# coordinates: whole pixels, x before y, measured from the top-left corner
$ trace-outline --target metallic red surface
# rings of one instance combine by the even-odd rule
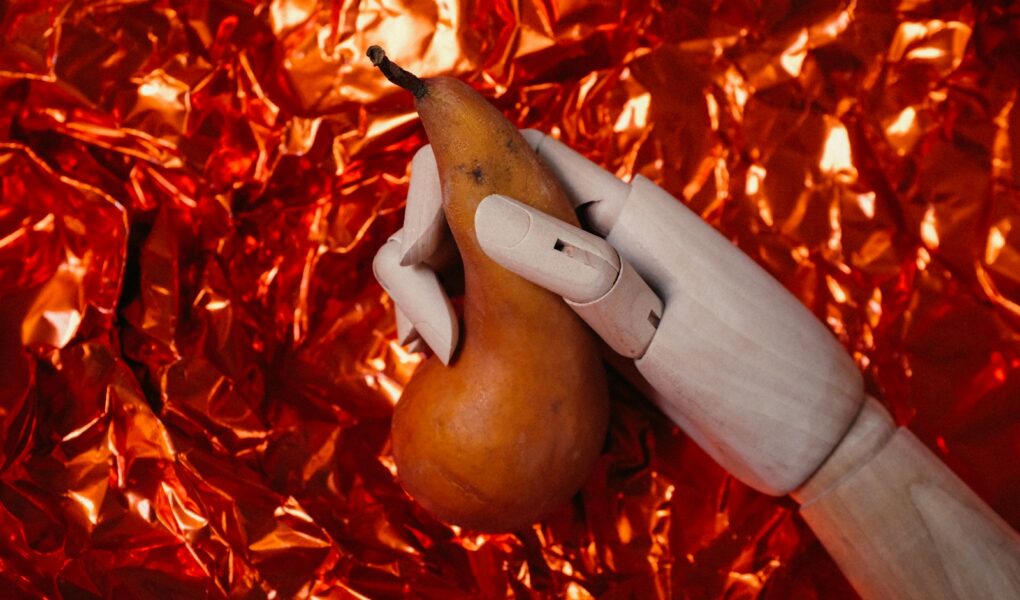
[[[640,173],[660,182],[758,260],[830,326],[864,369],[869,389],[1015,527],[1020,521],[1020,172],[1019,161],[1020,10],[1009,2],[671,2],[539,0],[519,2],[107,1],[53,3],[0,1],[0,454],[0,581],[11,594],[29,597],[499,597],[854,598],[853,592],[788,501],[761,496],[726,475],[621,378],[613,377],[613,425],[601,465],[572,505],[518,536],[481,536],[440,525],[412,503],[397,484],[387,441],[392,407],[420,359],[394,344],[392,304],[371,277],[370,259],[401,219],[409,158],[424,140],[409,97],[386,83],[363,57],[369,44],[383,43],[393,58],[421,75],[455,74],[479,88],[520,125],[547,130],[625,178]]]

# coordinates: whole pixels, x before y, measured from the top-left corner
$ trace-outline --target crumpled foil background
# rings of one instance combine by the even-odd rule
[[[1020,240],[1019,146],[1020,5],[1006,1],[972,4],[950,0],[759,2],[553,0],[432,2],[407,0],[40,1],[0,0],[0,529],[0,581],[7,593],[29,597],[237,597],[424,598],[499,597],[854,598],[854,593],[787,500],[764,497],[730,478],[620,378],[613,379],[614,420],[603,462],[572,506],[520,535],[481,536],[443,526],[414,505],[397,486],[387,441],[392,407],[420,359],[394,344],[393,308],[368,268],[375,250],[401,222],[410,155],[425,142],[410,99],[372,70],[363,52],[373,42],[420,75],[454,74],[475,84],[518,124],[551,132],[624,178],[640,173],[660,182],[770,270],[837,333],[865,372],[869,387],[1012,525],[1020,525]]]

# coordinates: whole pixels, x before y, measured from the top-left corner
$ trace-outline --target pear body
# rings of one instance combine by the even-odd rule
[[[464,317],[460,346],[448,367],[433,356],[420,367],[407,386],[395,410],[392,429],[395,459],[401,484],[425,508],[444,521],[478,531],[501,532],[517,530],[541,519],[573,496],[590,473],[603,447],[608,421],[607,387],[600,352],[594,335],[561,298],[517,276],[489,259],[478,245],[474,229],[474,212],[481,199],[494,192],[516,198],[560,219],[577,224],[576,216],[561,187],[517,130],[502,114],[469,86],[456,79],[441,77],[424,80],[428,92],[417,100],[417,107],[436,158],[443,190],[444,210],[463,261],[465,282]]]

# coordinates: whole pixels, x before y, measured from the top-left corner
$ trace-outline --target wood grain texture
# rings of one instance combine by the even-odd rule
[[[862,378],[855,364],[831,333],[778,282],[691,211],[649,180],[639,176],[632,183],[632,192],[607,240],[634,266],[666,304],[656,336],[637,365],[643,376],[660,392],[652,395],[660,407],[727,470],[749,485],[769,494],[783,495],[798,487],[819,467],[850,427],[863,400]]]
[[[898,428],[891,416],[878,401],[871,396],[867,396],[852,426],[836,448],[821,467],[799,488],[791,492],[791,496],[805,507],[850,476],[883,448]]]
[[[903,428],[896,430],[870,459],[854,468],[848,462],[838,461],[846,476],[802,507],[800,512],[858,592],[867,600],[892,599],[915,600],[1013,600],[1020,597],[1020,537],[910,432]],[[884,412],[884,407],[869,401],[864,410]]]

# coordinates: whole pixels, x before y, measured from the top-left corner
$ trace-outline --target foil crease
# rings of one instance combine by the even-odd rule
[[[371,256],[401,221],[410,157],[425,141],[409,96],[385,82],[362,56],[371,43],[419,75],[458,75],[483,92],[519,126],[547,130],[625,179],[640,173],[660,183],[767,268],[838,335],[865,373],[868,387],[1011,524],[1020,527],[1020,460],[1020,403],[1020,172],[1012,152],[1019,144],[1020,8],[1009,2],[652,2],[587,0],[458,2],[166,1],[44,2],[0,2],[0,524],[0,580],[11,595],[30,597],[458,598],[463,597],[854,598],[854,593],[787,500],[765,497],[729,477],[619,376],[612,378],[613,421],[603,460],[574,502],[546,521],[516,535],[482,536],[438,523],[412,502],[397,485],[388,439],[390,412],[421,357],[396,346],[392,304],[370,275]]]

